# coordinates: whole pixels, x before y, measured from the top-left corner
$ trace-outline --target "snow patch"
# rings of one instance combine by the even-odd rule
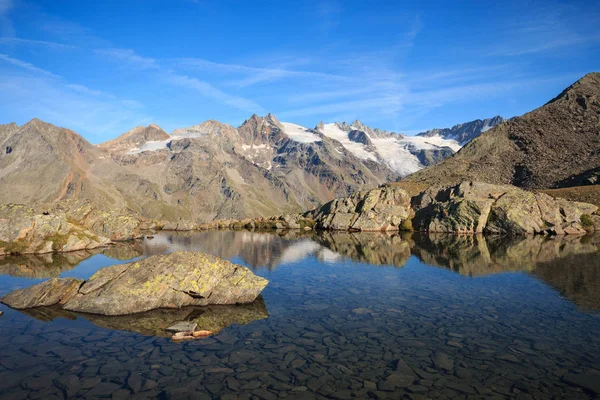
[[[320,140],[319,136],[315,134],[312,130],[292,123],[280,122],[284,129],[284,133],[292,140],[302,143],[311,143]]]
[[[321,131],[325,136],[329,137],[338,141],[349,151],[362,160],[368,160],[377,161],[377,156],[368,150],[366,145],[359,143],[353,141],[348,138],[348,133],[341,129],[334,123],[323,124],[323,128]],[[366,132],[365,134],[369,136]]]
[[[140,147],[129,150],[128,154],[138,154],[145,151],[156,151],[161,150],[166,148],[168,143],[171,142],[171,138],[167,140],[159,141],[149,141],[145,143],[141,146]]]

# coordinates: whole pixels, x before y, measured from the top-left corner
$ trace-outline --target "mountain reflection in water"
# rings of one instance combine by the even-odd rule
[[[323,262],[334,262],[346,259],[367,264],[403,267],[411,256],[415,256],[424,264],[445,268],[465,276],[475,277],[507,272],[525,272],[530,273],[557,289],[562,294],[578,305],[593,310],[600,310],[600,235],[554,237],[534,236],[514,236],[449,235],[410,233],[357,233],[333,232],[309,233],[294,231],[273,234],[244,231],[180,232],[162,232],[152,238],[99,250],[36,256],[8,257],[0,258],[0,274],[32,278],[58,277],[92,255],[100,254],[119,260],[125,260],[180,250],[199,251],[230,259],[237,257],[253,269],[267,268],[273,270],[282,264],[293,263],[312,256]]]

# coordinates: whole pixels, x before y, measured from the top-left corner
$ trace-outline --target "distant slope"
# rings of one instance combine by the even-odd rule
[[[573,177],[600,166],[600,73],[590,73],[566,89],[554,99],[543,106],[522,116],[505,121],[496,127],[487,131],[466,145],[455,155],[434,166],[417,172],[405,179],[416,184],[427,186],[437,184],[453,184],[466,179],[477,180],[499,184],[511,184],[528,189],[545,189],[555,187]]]

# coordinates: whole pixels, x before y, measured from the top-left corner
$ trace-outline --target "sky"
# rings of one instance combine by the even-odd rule
[[[0,0],[0,123],[24,123],[35,117],[76,131],[93,143],[109,140],[138,125],[157,124],[168,132],[212,119],[238,126],[253,114],[273,113],[279,120],[312,127],[321,122],[360,120],[370,126],[406,134],[494,116],[513,117],[541,106],[588,72],[600,70],[600,2],[580,1],[380,1],[287,1],[137,0],[70,1]]]

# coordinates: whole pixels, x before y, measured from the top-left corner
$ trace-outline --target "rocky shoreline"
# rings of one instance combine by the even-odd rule
[[[345,231],[416,231],[432,233],[528,235],[532,234],[553,235],[580,235],[593,231],[600,231],[600,215],[598,207],[592,204],[570,201],[540,193],[531,192],[509,185],[495,185],[478,182],[466,181],[454,186],[430,187],[412,198],[404,189],[391,185],[385,185],[376,189],[358,192],[346,198],[335,199],[319,208],[297,215],[285,215],[267,218],[221,221],[197,225],[191,229],[184,225],[172,230],[237,229],[287,229]]]
[[[0,206],[0,255],[60,253],[106,247],[115,242],[135,239],[155,230],[174,231],[188,231],[222,229],[275,230],[384,231],[417,231],[433,233],[526,235],[531,234],[556,235],[580,235],[592,231],[600,231],[600,213],[597,206],[553,197],[543,193],[529,192],[511,185],[495,185],[478,182],[465,181],[457,185],[431,187],[412,197],[403,189],[390,183],[375,189],[357,192],[348,197],[335,199],[316,209],[300,214],[288,214],[266,218],[250,218],[239,220],[223,220],[201,223],[189,221],[165,222],[144,219],[125,209],[106,212],[94,208],[90,202],[77,200],[62,201],[52,205],[32,207],[14,204]]]

